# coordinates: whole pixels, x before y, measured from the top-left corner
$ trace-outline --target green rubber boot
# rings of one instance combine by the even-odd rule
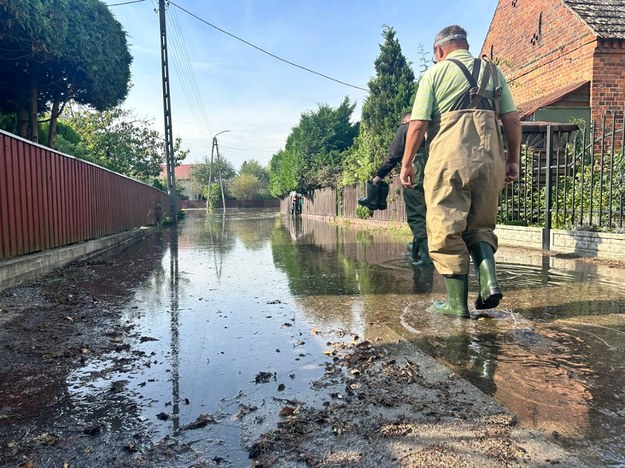
[[[419,257],[417,261],[413,261],[413,265],[418,266],[428,266],[433,264],[433,263],[429,255],[427,239],[423,239],[419,241],[418,246]]]
[[[413,238],[412,242],[408,243],[407,246],[407,250],[410,254],[410,257],[413,262],[419,259],[419,255],[418,242],[416,238],[413,237]]]
[[[468,318],[470,317],[469,311],[467,303],[468,297],[468,275],[450,275],[444,277],[445,284],[447,289],[447,300],[445,301],[440,300],[434,301],[433,306],[436,312],[446,315]]]
[[[359,204],[368,208],[372,211],[378,209],[379,189],[382,183],[384,183],[388,186],[386,182],[380,182],[380,185],[376,185],[371,181],[367,181],[366,190],[366,197],[362,197],[357,200]]]
[[[377,205],[379,210],[385,210],[387,207],[387,197],[389,193],[390,188],[388,183],[382,180],[379,184],[379,189],[378,194]]]
[[[496,273],[496,267],[493,248],[487,242],[481,242],[471,247],[470,251],[479,280],[479,294],[475,302],[476,309],[480,310],[493,308],[498,305],[503,296],[502,292],[499,286]]]

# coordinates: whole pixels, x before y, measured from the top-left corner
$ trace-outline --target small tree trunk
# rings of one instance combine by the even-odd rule
[[[18,136],[28,139],[28,124],[29,120],[28,117],[28,112],[27,108],[24,104],[20,104],[17,110],[17,132]]]
[[[60,113],[60,102],[56,100],[52,104],[51,115],[49,125],[48,138],[47,147],[54,149],[57,127],[58,117]]]
[[[28,115],[28,101],[26,98],[26,92],[23,86],[19,85],[17,95],[16,111],[17,123],[17,128],[16,128],[18,136],[24,138],[28,138],[28,124],[29,120]]]
[[[34,142],[38,143],[38,108],[37,104],[38,94],[38,90],[37,86],[33,83],[30,90],[30,105],[29,124],[29,128],[30,132],[29,139]]]

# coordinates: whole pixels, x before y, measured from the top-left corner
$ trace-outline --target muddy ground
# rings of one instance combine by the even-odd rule
[[[283,401],[272,430],[259,432],[254,426],[260,421],[258,408],[241,407],[239,417],[250,466],[514,466],[584,466],[541,435],[519,428],[513,415],[424,354],[404,343],[383,347],[337,330],[314,330],[327,340],[327,349],[318,362],[327,362],[324,376],[311,384],[314,401]],[[124,265],[123,255],[108,259],[77,262],[44,277],[0,292],[0,465],[41,467],[106,466],[232,466],[228,459],[197,453],[192,445],[180,444],[174,436],[155,440],[149,424],[132,412],[120,416],[123,422],[115,429],[93,418],[89,423],[71,417],[67,378],[72,369],[99,355],[116,355],[115,365],[107,370],[112,374],[145,364],[145,356],[132,350],[132,342],[148,338],[137,335],[131,326],[120,321],[128,283],[145,280],[139,276],[114,281],[120,290],[100,290],[98,285],[110,282]],[[124,380],[116,380],[96,397],[101,408],[114,408],[117,397],[124,388]],[[210,436],[210,427],[198,432],[198,438]]]

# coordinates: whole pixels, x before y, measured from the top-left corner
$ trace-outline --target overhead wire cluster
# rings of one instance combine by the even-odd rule
[[[178,76],[186,99],[199,132],[200,137],[206,145],[207,151],[212,145],[212,137],[213,133],[207,115],[199,90],[192,67],[183,34],[182,33],[176,10],[172,9],[170,14],[166,15],[167,25],[172,34],[168,37],[170,40],[172,57],[175,60],[171,60]]]
[[[213,133],[199,91],[185,42],[176,11],[177,9],[206,25],[243,43],[273,58],[295,67],[324,78],[349,87],[368,92],[368,89],[347,83],[280,57],[209,22],[172,1],[168,0],[167,4],[174,7],[169,9],[171,14],[166,15],[167,26],[172,33],[169,42],[171,46],[172,63],[180,80],[181,86],[202,140],[206,143],[207,148],[212,146],[212,137]],[[143,2],[147,0],[130,0],[124,2],[109,4],[109,7]],[[223,147],[231,151],[243,153],[247,156],[255,156],[248,151],[228,146]],[[156,10],[159,6],[152,0],[152,4]]]
[[[169,3],[184,12],[203,23],[247,45],[252,47],[265,54],[271,57],[298,68],[346,86],[368,92],[368,89],[347,83],[311,69],[297,64],[274,54],[256,45],[229,32],[212,24],[178,5],[174,1],[169,1]]]
[[[140,3],[146,1],[144,0],[129,0],[127,1],[116,3],[106,5],[108,6],[108,7],[124,5],[136,3]]]

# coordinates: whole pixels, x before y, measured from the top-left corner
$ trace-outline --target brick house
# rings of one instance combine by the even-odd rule
[[[481,51],[497,62],[509,81],[514,98],[524,120],[537,120],[567,122],[575,116],[600,122],[606,111],[615,110],[621,117],[625,104],[625,0],[499,0]]]
[[[193,192],[191,180],[191,171],[196,164],[181,164],[175,167],[175,182],[177,191],[186,196],[191,200],[198,200],[202,198],[200,194]],[[161,173],[160,177],[166,184],[167,176],[166,169],[164,168]]]

